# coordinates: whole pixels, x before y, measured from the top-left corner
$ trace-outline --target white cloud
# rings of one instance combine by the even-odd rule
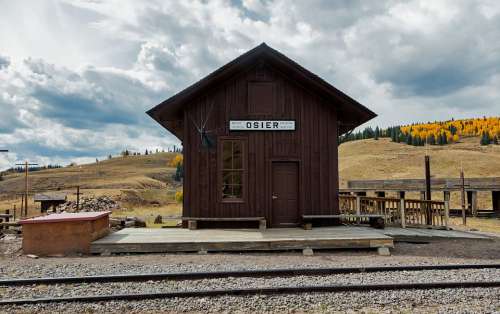
[[[243,0],[187,1],[53,0],[29,4],[15,1],[3,2],[0,18],[0,142],[15,152],[0,158],[0,169],[12,163],[12,159],[37,158],[42,162],[55,161],[87,160],[126,148],[141,150],[158,146],[163,147],[179,143],[143,112],[263,41],[300,63],[379,114],[372,124],[390,125],[407,122],[500,114],[498,87],[500,82],[500,8],[495,0],[461,1],[335,1]]]

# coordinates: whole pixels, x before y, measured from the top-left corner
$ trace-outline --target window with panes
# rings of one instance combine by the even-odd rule
[[[221,169],[221,195],[222,201],[244,201],[244,188],[246,171],[245,164],[245,144],[244,140],[238,139],[222,139],[220,147],[220,153],[222,160],[220,165]]]

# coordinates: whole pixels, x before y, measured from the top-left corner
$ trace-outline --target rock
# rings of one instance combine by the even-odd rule
[[[135,221],[131,220],[123,220],[121,226],[125,228],[128,228],[135,227]]]
[[[79,210],[77,210],[76,202],[72,201],[69,201],[63,204],[59,205],[56,209],[56,211],[75,212],[79,211],[82,212],[112,211],[120,209],[120,205],[108,196],[101,196],[96,198],[92,197],[82,198],[79,206]]]
[[[162,218],[162,217],[163,216],[159,215],[155,218],[154,223],[155,224],[161,224],[163,223]]]
[[[38,259],[38,256],[33,254],[27,254],[26,257],[34,259]]]
[[[313,256],[314,254],[313,250],[310,248],[304,248],[303,251],[303,255],[306,256]]]
[[[385,247],[379,247],[377,250],[379,255],[384,256],[390,256],[391,254],[389,248]]]
[[[135,227],[144,228],[146,227],[146,222],[142,219],[136,217],[135,223]]]
[[[121,226],[122,220],[117,218],[110,218],[109,220],[111,228],[112,227]]]

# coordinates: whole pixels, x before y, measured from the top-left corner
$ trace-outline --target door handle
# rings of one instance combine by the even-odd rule
[[[272,195],[272,198],[273,200],[278,199],[278,196]]]

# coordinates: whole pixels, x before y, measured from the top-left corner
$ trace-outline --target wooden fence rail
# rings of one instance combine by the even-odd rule
[[[399,226],[403,227],[410,226],[421,226],[448,227],[449,213],[449,201],[434,201],[410,199],[405,199],[381,197],[372,197],[348,195],[340,195],[339,200],[340,214],[347,215],[353,215],[353,218],[346,219],[347,222],[355,223],[366,222],[361,218],[354,217],[357,215],[384,215],[385,225]],[[429,215],[431,224],[426,223]]]

